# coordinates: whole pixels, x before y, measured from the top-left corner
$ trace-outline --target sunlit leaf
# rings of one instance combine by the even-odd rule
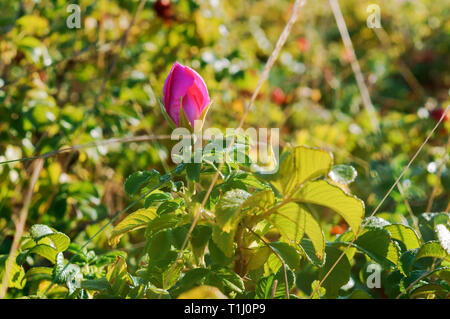
[[[25,271],[24,271],[23,267],[19,266],[15,261],[15,257],[13,263],[12,261],[12,266],[9,273],[8,287],[10,288],[14,288],[23,289],[26,283]],[[2,281],[4,277],[4,271],[9,259],[8,255],[0,255],[0,281]]]
[[[364,202],[354,196],[347,193],[340,188],[323,180],[308,183],[294,194],[293,197],[296,201],[315,204],[328,207],[336,212],[343,217],[345,221],[349,224],[353,232],[357,233],[361,224],[364,214],[365,207],[364,206]]]
[[[275,201],[274,194],[272,190],[262,190],[264,191],[260,191],[253,194],[244,201],[242,205],[242,209],[250,208],[266,210],[267,209],[273,205]]]
[[[284,261],[289,267],[289,268],[294,269],[294,270],[299,268],[300,264],[301,257],[299,253],[293,246],[283,242],[273,242],[269,244],[272,248]]]
[[[279,208],[276,213],[275,213],[270,216],[270,220],[281,233],[283,239],[290,243],[298,244],[302,238],[304,233],[306,233],[313,244],[317,257],[321,260],[323,259],[325,246],[325,241],[323,232],[319,224],[311,214],[305,209],[299,205],[291,202]]]
[[[219,202],[216,206],[216,218],[217,224],[221,227],[223,231],[228,233],[231,232],[240,219],[239,217],[241,205],[250,197],[250,194],[243,190],[237,189],[226,192],[221,198]]]
[[[125,297],[125,296],[129,289],[132,282],[131,278],[127,270],[127,265],[124,258],[118,257],[114,265],[109,268],[107,273],[106,278],[110,285],[112,293],[121,297]]]
[[[250,256],[247,266],[247,268],[249,271],[257,269],[263,266],[266,262],[272,252],[270,248],[266,246],[262,246],[249,252]]]
[[[290,150],[289,153],[282,162],[278,174],[278,179],[274,184],[284,196],[288,196],[298,189],[301,185],[307,181],[326,174],[331,168],[333,159],[331,154],[325,150],[315,149],[303,146],[299,146]]]
[[[132,174],[126,179],[124,186],[126,192],[130,197],[138,191],[140,187],[146,184],[151,188],[155,187],[159,184],[160,180],[160,174],[155,169],[150,172],[146,171],[139,171]]]
[[[51,245],[59,252],[65,251],[69,247],[70,243],[70,238],[63,233],[57,231],[52,228],[46,225],[38,224],[34,224],[30,229],[30,234],[33,239],[38,243],[45,238],[49,238],[51,241]]]
[[[202,286],[197,287],[190,290],[186,292],[181,294],[178,298],[179,299],[227,299],[227,298],[218,288],[211,286],[206,285],[202,285]]]
[[[391,224],[393,225],[388,225],[384,227],[387,231],[388,230],[392,238],[402,242],[405,246],[407,250],[412,249],[419,248],[420,244],[419,238],[414,229],[408,226],[401,224]]]
[[[101,277],[103,278],[93,279],[83,280],[80,284],[81,288],[91,290],[103,291],[104,290],[111,289],[111,285],[105,277]]]
[[[438,241],[430,241],[421,246],[417,253],[416,260],[427,257],[443,258],[447,258],[449,255],[443,248]]]
[[[124,233],[146,227],[151,220],[156,217],[156,208],[152,207],[146,208],[148,209],[143,208],[138,210],[124,218],[121,222],[114,227],[113,231],[109,240],[109,243],[114,246],[118,244]]]
[[[56,256],[59,252],[54,248],[48,245],[44,244],[38,244],[29,250],[29,253],[34,253],[39,255],[45,258],[51,262],[54,263],[56,262]]]

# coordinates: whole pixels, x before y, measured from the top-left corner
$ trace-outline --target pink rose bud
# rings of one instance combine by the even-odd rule
[[[181,101],[184,113],[193,127],[195,120],[202,119],[202,112],[208,107],[210,100],[207,88],[205,83],[201,76],[194,70],[177,62],[175,62],[165,82],[163,90],[163,99],[164,107],[166,112],[178,127],[180,124],[180,101]]]

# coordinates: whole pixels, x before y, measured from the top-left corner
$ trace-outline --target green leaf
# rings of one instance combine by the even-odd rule
[[[206,284],[218,287],[220,290],[225,292],[229,291],[233,291],[238,293],[242,293],[245,289],[243,279],[237,274],[233,271],[226,267],[218,266],[213,266],[210,272],[207,276],[207,278],[205,282]]]
[[[294,270],[299,268],[300,264],[301,257],[299,253],[295,248],[288,244],[283,242],[273,242],[269,244],[277,253],[291,269],[295,269]]]
[[[8,285],[6,285],[10,288],[14,288],[23,289],[26,283],[25,271],[24,271],[23,267],[19,266],[16,262],[16,258],[14,258],[11,269],[9,275]],[[4,276],[4,271],[9,259],[8,255],[0,255],[0,281],[2,281]],[[2,282],[0,282],[1,286]]]
[[[440,269],[436,274],[440,279],[445,280],[449,285],[450,283],[450,267],[445,267],[444,269]]]
[[[343,217],[345,221],[349,224],[355,234],[358,233],[364,214],[365,207],[364,206],[364,202],[354,196],[347,193],[336,185],[333,185],[326,181],[321,180],[308,183],[293,195],[293,199],[300,202],[311,203],[327,207],[333,210]]]
[[[129,197],[134,194],[138,191],[140,187],[147,183],[148,188],[152,188],[157,187],[160,181],[160,175],[158,171],[152,170],[151,172],[145,171],[139,171],[132,174],[127,178],[124,184],[125,191]]]
[[[56,259],[55,267],[53,271],[56,282],[66,285],[69,290],[69,295],[73,294],[79,286],[80,268],[77,264],[72,264],[64,265],[64,257],[62,253],[58,253]]]
[[[414,262],[415,262],[418,251],[418,249],[412,249],[405,252],[401,255],[399,265],[399,269],[404,276],[408,275],[412,269]]]
[[[332,161],[333,161],[331,153],[324,150],[310,148],[303,146],[292,148],[281,163],[278,175],[278,179],[272,184],[285,196],[289,196],[301,186],[305,182],[326,174],[331,169]]]
[[[248,187],[253,188],[258,190],[270,188],[270,186],[262,182],[256,177],[252,174],[248,173],[240,173],[229,180],[228,184],[229,182],[233,189],[234,188],[238,188],[247,189]]]
[[[241,205],[250,197],[249,193],[243,190],[239,189],[234,189],[225,193],[217,204],[216,207],[216,221],[220,228],[226,233],[230,233],[240,221],[240,217]]]
[[[224,299],[228,298],[217,288],[212,286],[205,285],[200,286],[196,287],[188,291],[181,294],[178,298],[179,299],[196,299],[194,300],[201,299]]]
[[[272,298],[275,281],[277,281],[277,285],[275,291],[274,298],[278,299],[282,298],[286,298],[286,288],[284,272],[283,267],[280,267],[276,274],[272,274],[259,280],[255,292],[255,299],[268,299]],[[293,271],[286,267],[286,274],[287,280],[288,288],[289,292],[295,284],[295,275]]]
[[[233,260],[234,250],[231,255],[232,256],[226,256],[222,249],[218,247],[218,246],[214,241],[212,237],[208,244],[208,248],[211,260],[213,264],[221,265],[225,266],[231,264]]]
[[[397,264],[399,259],[399,248],[395,243],[390,240],[390,235],[388,231],[384,229],[376,228],[369,230],[358,237],[355,242],[355,247],[366,254],[375,261],[381,265],[385,267],[391,267]]]
[[[191,238],[191,242],[193,246],[198,248],[206,246],[211,236],[212,231],[210,227],[202,225],[197,225],[192,232]]]
[[[257,192],[253,194],[245,200],[243,204],[242,205],[242,209],[253,208],[257,209],[266,210],[272,206],[274,204],[275,200],[274,194],[272,190],[268,189],[269,190],[265,190]]]
[[[423,245],[419,248],[409,250],[402,254],[400,258],[400,270],[405,276],[409,274],[412,270],[415,262],[420,259],[429,257],[440,258],[447,258],[449,256],[443,248],[438,241],[429,241]]]
[[[30,279],[28,280],[35,281],[44,279],[48,280],[52,280],[53,276],[53,269],[49,267],[34,267],[29,269],[26,273],[26,277]]]
[[[264,266],[264,274],[268,274],[275,273],[281,268],[283,264],[281,261],[275,254],[271,254],[267,260],[267,261]]]
[[[103,278],[85,280],[81,281],[80,286],[82,289],[93,290],[101,291],[111,289],[111,285],[105,277],[101,277]]]
[[[212,231],[211,227],[206,226],[202,225],[197,225],[192,232],[191,238],[190,241],[193,249],[194,255],[198,258],[199,258],[204,255],[203,254],[206,246],[211,237],[212,233]]]
[[[117,259],[118,257],[127,258],[127,253],[123,251],[110,251],[106,253],[99,256],[95,259],[95,266],[100,267],[101,267],[113,264]]]
[[[316,256],[318,255],[311,240],[307,238],[303,238],[300,243],[299,246],[302,250],[306,258],[313,264],[318,267],[322,267],[324,265],[326,258],[326,254],[325,254],[323,259],[320,259]]]
[[[443,258],[447,258],[448,254],[443,248],[438,241],[430,241],[421,246],[418,252],[415,260],[416,260],[427,257]]]
[[[125,297],[132,283],[132,280],[127,270],[127,266],[124,258],[118,257],[115,263],[109,268],[107,273],[106,278],[109,283],[111,287],[111,291],[113,294],[123,298]]]
[[[54,233],[54,232],[51,228],[46,225],[38,224],[34,224],[30,229],[30,234],[33,239],[37,242],[42,238],[46,236]]]
[[[125,233],[142,228],[147,227],[150,221],[156,217],[156,208],[152,207],[146,209],[144,208],[138,210],[124,218],[120,223],[115,226],[110,237],[109,242],[111,245],[115,246],[119,243],[120,239]]]
[[[374,228],[366,227],[359,236],[357,240],[353,244],[354,247],[384,267],[393,267],[398,264],[399,261],[400,249],[397,243],[391,239],[390,234],[386,229],[378,227]],[[351,232],[346,232],[333,243],[340,245],[347,245],[350,243],[354,236]]]
[[[387,221],[387,220],[378,216],[373,216],[364,219],[363,224],[368,224],[364,227],[367,229],[372,228],[383,228],[386,226],[391,225],[391,223]],[[364,229],[363,232],[365,231]]]
[[[167,268],[163,268],[163,270],[161,274],[161,287],[164,289],[169,289],[177,282],[184,267],[184,265],[182,261],[181,260],[177,260],[169,265],[168,266]]]
[[[270,275],[270,276],[262,278],[258,283],[256,288],[256,292],[255,299],[270,299],[272,296],[273,286],[275,278],[275,274]]]
[[[400,288],[399,284],[400,282],[404,277],[400,270],[394,270],[387,276],[383,287],[386,294],[391,298],[395,298],[400,292]]]
[[[338,295],[339,289],[349,281],[350,277],[350,270],[351,268],[350,263],[346,255],[344,254],[338,263],[330,274],[323,283],[323,287],[327,290],[325,296],[328,298],[336,298]],[[319,271],[319,279],[322,280],[336,262],[342,253],[342,251],[329,245],[326,249],[326,254],[327,256],[325,264]]]
[[[426,223],[429,227],[433,229],[439,224],[445,224],[449,222],[450,220],[450,215],[447,213],[441,212],[443,213],[424,213],[420,215],[420,220]]]
[[[150,207],[153,203],[160,202],[164,202],[170,199],[171,198],[170,194],[157,190],[153,192],[148,196],[147,196],[144,202],[144,207],[146,208]]]
[[[305,219],[306,217],[303,209],[298,205],[296,203],[290,202],[278,208],[276,212],[270,216],[269,215],[269,220],[276,228],[281,234],[282,238],[289,243],[298,243],[302,238],[304,234]]]
[[[234,254],[234,239],[235,231],[227,232],[224,231],[220,228],[214,225],[212,235],[212,240],[223,253],[226,257],[231,258]]]
[[[306,233],[311,241],[315,249],[317,258],[321,261],[324,257],[325,245],[325,240],[323,232],[319,224],[313,216],[305,209],[296,203],[290,202],[279,208],[276,213],[275,213],[270,216],[270,220],[280,232],[282,235],[282,239],[290,243],[298,244],[302,238],[304,233]]]
[[[262,246],[255,249],[252,249],[250,253],[249,251],[250,256],[248,261],[247,268],[250,271],[257,269],[258,269],[264,265],[269,257],[273,252],[272,251],[269,247],[265,246]]]
[[[355,168],[349,165],[335,165],[331,170],[328,175],[331,180],[336,183],[346,185],[351,183],[355,180],[357,176],[357,172]]]
[[[145,236],[148,238],[152,236],[155,233],[161,230],[168,228],[174,228],[181,223],[182,223],[182,220],[179,215],[173,214],[164,214],[162,215],[158,215],[150,221],[149,221],[145,232]]]
[[[200,177],[201,163],[187,163],[186,166],[187,177],[191,180],[197,182],[201,181],[200,180]]]
[[[189,224],[185,224],[178,227],[172,228],[171,230],[172,240],[172,244],[176,249],[180,249],[183,245],[189,231],[190,226]]]
[[[433,275],[438,275],[442,272],[449,271],[450,267],[439,267],[432,270],[413,270],[407,277],[403,277],[400,281],[399,286],[401,292],[408,294],[420,287],[427,284],[426,278],[430,277]]]
[[[182,260],[177,260],[177,251],[171,251],[167,255],[166,259],[160,259],[156,264],[152,263],[147,267],[143,269],[139,269],[136,274],[140,277],[144,279],[159,288],[166,290],[171,288],[179,279],[181,272],[184,268],[184,264]]]
[[[39,255],[45,258],[51,262],[54,263],[56,262],[56,257],[58,253],[58,251],[54,248],[48,245],[44,244],[38,244],[29,250],[29,253],[34,253]]]
[[[436,296],[439,298],[446,299],[448,292],[447,290],[440,285],[431,283],[432,284],[425,284],[417,288],[411,290],[410,293],[410,298],[413,299],[419,298],[422,299],[428,299],[428,296],[433,295],[431,296]]]
[[[70,243],[70,238],[63,233],[59,232],[52,228],[46,225],[38,224],[34,224],[30,229],[30,235],[37,244],[45,238],[51,239],[50,245],[54,246],[58,253],[64,251],[69,247]]]
[[[319,299],[325,296],[326,292],[326,290],[323,286],[319,286],[320,282],[319,280],[314,280],[311,284],[312,295],[312,299]]]
[[[200,285],[202,282],[210,272],[210,270],[205,268],[197,268],[188,271],[177,283],[176,285],[171,288],[170,293],[173,297],[177,297],[181,294],[191,289],[196,286]]]
[[[401,224],[392,224],[384,227],[390,234],[392,238],[402,242],[405,246],[407,250],[414,249],[420,247],[420,243],[419,238],[414,229],[409,226],[408,226]]]
[[[162,215],[167,214],[173,212],[179,208],[180,207],[180,203],[174,200],[170,200],[170,201],[163,202],[157,209],[156,213],[158,214],[156,215]]]
[[[156,233],[149,239],[148,248],[147,250],[149,258],[151,262],[157,261],[165,259],[171,248],[173,239],[171,229],[166,229]]]

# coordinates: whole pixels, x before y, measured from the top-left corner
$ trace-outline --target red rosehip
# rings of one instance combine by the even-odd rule
[[[303,37],[299,37],[297,40],[297,44],[300,51],[302,52],[306,52],[308,51],[310,47],[310,43],[307,39]]]
[[[343,62],[347,63],[351,63],[353,60],[353,53],[350,51],[346,49],[343,49],[341,52],[341,58]]]
[[[170,20],[172,17],[172,12],[171,1],[169,0],[157,0],[154,5],[154,9],[159,17],[164,19],[165,20]]]
[[[332,235],[339,235],[345,232],[346,229],[342,226],[340,225],[336,225],[331,228],[330,233]]]
[[[272,101],[280,106],[284,104],[286,99],[286,96],[282,89],[278,87],[276,87],[272,90],[271,97]]]
[[[444,113],[444,109],[437,108],[431,111],[431,116],[438,122]],[[447,113],[444,118],[443,121],[445,121],[449,119],[448,114],[449,113]]]

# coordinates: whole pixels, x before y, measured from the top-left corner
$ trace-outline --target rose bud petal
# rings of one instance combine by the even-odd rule
[[[194,70],[177,62],[175,62],[165,82],[163,90],[163,99],[164,107],[167,113],[178,127],[180,124],[180,103],[181,101],[184,113],[193,127],[194,125],[194,121],[200,119],[202,113],[209,104],[210,100],[207,88],[205,83],[201,76]]]

